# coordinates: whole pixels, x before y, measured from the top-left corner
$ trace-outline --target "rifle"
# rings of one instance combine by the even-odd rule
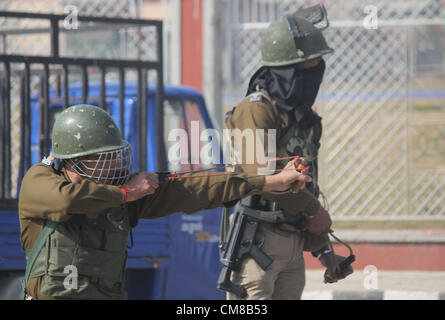
[[[220,260],[223,265],[217,284],[218,289],[233,293],[242,298],[246,297],[247,293],[245,288],[232,282],[230,279],[232,271],[239,271],[242,260],[245,256],[251,256],[264,271],[273,261],[270,257],[265,254],[254,242],[259,223],[259,220],[245,214],[244,213],[245,206],[239,203],[235,207],[235,211],[227,235],[227,241],[220,244],[221,256]]]

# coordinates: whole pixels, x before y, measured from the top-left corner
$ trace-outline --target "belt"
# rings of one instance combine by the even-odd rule
[[[257,220],[262,223],[273,225],[282,231],[296,232],[300,232],[305,230],[306,221],[303,215],[299,216],[291,215],[286,213],[282,210],[268,211],[259,210],[255,208],[252,208],[242,204],[238,204],[241,206],[241,212]]]

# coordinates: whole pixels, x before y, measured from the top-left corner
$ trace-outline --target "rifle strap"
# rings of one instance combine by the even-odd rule
[[[39,253],[43,247],[49,235],[53,233],[58,224],[57,222],[46,220],[45,226],[39,236],[30,253],[29,258],[27,262],[25,274],[24,279],[22,285],[23,287],[20,296],[19,300],[24,300],[26,292],[26,287],[32,268],[37,257]]]

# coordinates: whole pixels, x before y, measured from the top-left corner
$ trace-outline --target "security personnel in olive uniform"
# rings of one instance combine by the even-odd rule
[[[110,116],[100,108],[88,105],[78,105],[66,109],[55,120],[52,135],[52,157],[60,161],[57,165],[47,159],[29,169],[22,182],[19,199],[19,214],[21,230],[21,243],[26,252],[27,266],[25,277],[26,299],[125,299],[124,282],[127,236],[140,218],[152,219],[180,212],[191,213],[220,206],[225,202],[253,194],[276,190],[286,193],[292,183],[310,179],[294,170],[273,176],[248,176],[244,174],[231,176],[215,176],[176,180],[159,183],[158,174],[144,172],[136,174],[132,173],[132,151],[128,142],[121,139],[119,130]],[[75,286],[64,283],[71,272],[75,268],[77,277]]]
[[[320,116],[312,109],[326,67],[322,56],[333,51],[327,44],[320,30],[307,20],[299,16],[298,12],[286,16],[279,20],[271,23],[262,35],[262,65],[250,79],[246,98],[226,116],[226,126],[230,129],[250,130],[263,129],[266,133],[268,129],[276,129],[277,157],[300,156],[306,158],[312,182],[307,182],[304,192],[308,198],[317,198],[320,192],[317,184],[318,172],[317,158],[322,129]],[[232,282],[245,288],[248,294],[247,299],[300,299],[305,283],[303,251],[312,251],[328,269],[333,281],[339,280],[335,276],[335,258],[341,262],[344,257],[329,255],[326,236],[330,226],[329,214],[319,205],[314,216],[306,216],[310,223],[300,228],[284,228],[265,223],[261,223],[256,242],[262,244],[262,250],[275,261],[265,270],[261,269],[251,257],[244,260],[240,271],[232,273]],[[257,196],[249,204],[255,203],[252,209],[273,211],[280,207],[286,211],[283,205],[283,197]],[[268,151],[268,134],[263,138],[264,154]],[[245,159],[246,150],[234,150],[238,157]],[[247,165],[243,168],[250,171],[261,166],[256,165]],[[241,298],[230,292],[226,298],[235,300]],[[276,167],[283,168],[283,162]]]

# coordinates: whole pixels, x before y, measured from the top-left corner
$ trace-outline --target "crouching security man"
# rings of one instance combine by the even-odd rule
[[[27,265],[22,299],[126,299],[124,289],[127,237],[132,228],[136,226],[138,219],[153,219],[179,212],[191,213],[220,206],[224,203],[250,195],[273,191],[287,192],[293,183],[307,181],[311,179],[295,170],[289,170],[273,176],[250,176],[246,174],[202,177],[161,182],[156,173],[143,172],[136,174],[132,173],[132,152],[130,144],[121,138],[120,131],[108,113],[97,107],[88,105],[78,105],[66,109],[56,119],[52,133],[52,157],[61,160],[57,165],[46,159],[30,168],[22,181],[19,199],[19,213],[21,232],[21,242],[26,254]],[[76,290],[64,285],[65,267],[75,267],[78,275]],[[294,168],[298,163],[289,163],[288,168]]]

